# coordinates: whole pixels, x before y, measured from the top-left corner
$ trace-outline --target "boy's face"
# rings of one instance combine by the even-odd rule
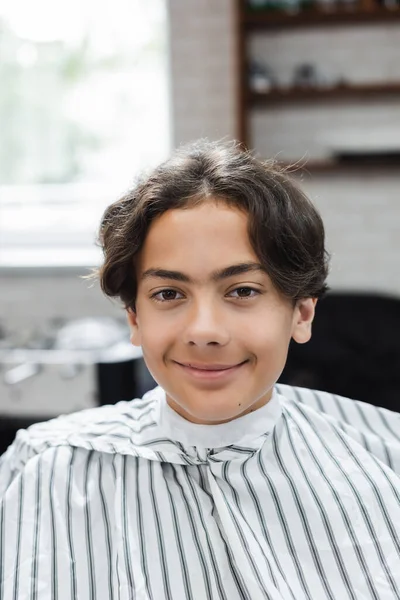
[[[273,387],[284,367],[291,337],[301,344],[310,339],[315,302],[312,298],[299,301],[296,306],[279,294],[262,268],[249,240],[247,232],[247,215],[223,202],[207,201],[195,207],[169,210],[152,223],[136,264],[137,288],[136,313],[128,312],[132,344],[141,345],[145,361],[153,377],[165,391],[169,405],[187,420],[197,423],[216,424],[234,419],[264,405],[271,397]]]

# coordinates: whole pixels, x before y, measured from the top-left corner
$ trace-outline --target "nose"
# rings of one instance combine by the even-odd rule
[[[213,302],[210,301],[202,304],[193,304],[188,314],[188,318],[185,330],[185,343],[189,345],[201,347],[210,346],[224,346],[230,341],[230,334],[227,327],[226,320]]]

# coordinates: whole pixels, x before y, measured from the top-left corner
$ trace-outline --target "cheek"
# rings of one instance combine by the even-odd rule
[[[146,323],[146,327],[142,331],[141,342],[143,354],[150,359],[157,359],[165,354],[172,345],[174,341],[174,331],[164,323],[160,324],[156,319],[151,319]]]
[[[139,297],[137,301],[138,326],[141,336],[141,344],[144,352],[145,348],[150,354],[155,350],[160,343],[161,338],[165,336],[166,329],[165,325],[159,317],[157,311],[154,311],[153,307],[146,298],[144,299]]]
[[[285,313],[278,311],[259,312],[258,318],[252,318],[242,324],[242,337],[244,333],[244,339],[251,340],[253,344],[261,348],[268,348],[272,346],[277,346],[288,343],[291,337],[292,323],[291,317]]]

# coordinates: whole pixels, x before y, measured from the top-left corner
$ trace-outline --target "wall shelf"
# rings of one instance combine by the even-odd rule
[[[350,100],[364,101],[375,100],[378,98],[391,96],[400,97],[400,82],[394,82],[392,83],[362,84],[354,85],[341,85],[330,88],[308,88],[296,87],[285,90],[275,89],[268,92],[247,92],[247,101],[249,105],[263,106],[267,106],[284,103],[291,104],[302,102],[310,102]]]
[[[302,160],[287,163],[279,162],[278,164],[287,169],[289,173],[296,174],[296,173],[314,175],[314,174],[329,175],[349,173],[347,174],[363,172],[366,170],[371,170],[375,172],[380,170],[385,172],[400,173],[400,160],[389,160],[379,159],[371,160],[367,159],[365,160],[337,161],[333,160],[311,160],[307,162]]]
[[[370,24],[374,25],[379,24],[392,24],[400,22],[400,8],[389,9],[376,7],[370,10],[362,9],[347,10],[343,9],[337,9],[331,12],[324,11],[316,9],[306,9],[297,13],[291,14],[280,11],[276,11],[254,10],[244,9],[242,15],[243,26],[248,30],[261,29],[273,29],[277,28],[282,29],[324,27],[349,25],[352,26]]]
[[[246,0],[237,0],[237,46],[238,82],[237,89],[238,139],[243,147],[254,148],[251,127],[251,114],[254,109],[272,110],[281,106],[290,106],[292,110],[309,105],[336,103],[352,103],[357,102],[360,106],[371,100],[388,102],[394,99],[400,100],[400,81],[384,81],[373,83],[357,84],[347,80],[334,87],[327,88],[312,88],[296,87],[285,89],[274,88],[267,92],[257,92],[249,89],[250,41],[254,33],[261,33],[266,36],[287,30],[291,30],[312,28],[316,30],[326,27],[354,26],[365,25],[369,26],[388,25],[400,26],[400,6],[390,9],[379,6],[379,0],[359,0],[359,6],[353,10],[339,7],[329,12],[316,8],[304,9],[292,15],[279,10],[251,9]],[[311,174],[318,173],[334,174],[346,172],[351,173],[381,170],[400,173],[400,160],[377,156],[358,159],[351,157],[344,160],[338,159],[305,162],[301,159],[295,169]],[[367,30],[364,39],[369,39]]]

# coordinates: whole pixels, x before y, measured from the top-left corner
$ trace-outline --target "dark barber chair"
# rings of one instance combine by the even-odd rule
[[[308,343],[301,345],[291,342],[287,363],[279,381],[283,383],[327,391],[387,408],[400,413],[400,299],[372,294],[350,293],[330,293],[317,304],[312,339]]]

